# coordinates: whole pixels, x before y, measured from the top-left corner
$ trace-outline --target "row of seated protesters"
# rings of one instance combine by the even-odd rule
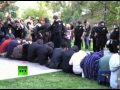
[[[73,46],[72,48],[67,48],[67,43],[65,42],[63,42],[60,48],[54,48],[54,44],[52,42],[44,43],[43,44],[43,40],[40,39],[35,42],[32,42],[30,39],[22,40],[18,38],[15,39],[14,36],[9,36],[11,37],[6,37],[6,38],[0,45],[0,54],[6,53],[5,56],[7,58],[21,60],[27,61],[35,63],[39,63],[40,65],[44,65],[50,68],[55,69],[62,69],[64,72],[69,73],[70,73],[82,76],[82,78],[86,78],[94,80],[96,80],[101,84],[106,84],[110,85],[111,88],[115,88],[115,90],[118,86],[117,78],[118,74],[120,71],[120,65],[119,54],[119,50],[113,49],[115,43],[113,40],[109,40],[106,45],[106,47],[110,50],[108,51],[102,51],[104,50],[97,52],[89,52],[89,53],[82,50],[79,50],[77,46]]]

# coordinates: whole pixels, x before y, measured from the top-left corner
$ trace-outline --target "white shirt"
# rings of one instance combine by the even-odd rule
[[[80,63],[84,58],[87,54],[85,51],[80,50],[80,51],[73,54],[69,62],[69,65],[73,65],[73,71],[75,74],[79,74],[82,73],[82,77],[85,77],[83,75],[83,71],[81,67],[80,68]]]
[[[119,56],[117,52],[116,54],[113,54],[110,59],[109,64],[111,72],[110,81],[110,86],[115,89],[117,89],[118,85],[117,78],[118,73],[120,73],[120,54]],[[118,70],[116,69],[119,68]]]

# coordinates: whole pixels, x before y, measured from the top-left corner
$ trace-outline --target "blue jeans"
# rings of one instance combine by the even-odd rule
[[[84,38],[85,44],[85,49],[88,50],[89,48],[89,36],[85,36],[85,40]]]
[[[67,41],[67,47],[70,48],[71,48],[71,40],[69,39],[65,40]]]

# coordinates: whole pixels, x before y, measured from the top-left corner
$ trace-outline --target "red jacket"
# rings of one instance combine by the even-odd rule
[[[8,39],[4,41],[0,46],[0,54],[6,52],[8,45],[12,39]]]

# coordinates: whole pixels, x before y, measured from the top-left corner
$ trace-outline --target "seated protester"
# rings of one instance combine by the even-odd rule
[[[43,40],[42,39],[38,39],[35,43],[34,41],[32,44],[31,43],[28,49],[28,51],[27,60],[31,62],[35,62],[34,61],[37,56],[37,50],[40,44],[41,46],[43,44]]]
[[[106,47],[110,50],[108,51],[104,51],[104,55],[101,59],[100,57],[99,64],[98,77],[98,82],[101,84],[105,84],[109,85],[110,83],[110,74],[111,72],[109,66],[109,62],[112,55],[117,52],[114,48],[114,46],[116,42],[112,41],[113,40],[108,40],[106,44]]]
[[[25,40],[22,40],[22,43],[16,47],[15,47],[11,56],[13,59],[17,59],[22,60],[23,48],[23,47],[25,44],[29,44],[29,42]]]
[[[111,39],[109,40],[108,40],[106,44],[107,44],[107,48],[108,47],[110,52],[114,53],[118,53],[119,47],[119,46],[115,40]]]
[[[53,54],[51,59],[47,66],[47,67],[55,69],[60,69],[60,67],[62,60],[62,55],[67,49],[67,43],[65,42],[63,43],[62,43],[60,48],[56,48],[53,50]]]
[[[23,44],[21,44],[15,47],[11,56],[11,59],[14,59],[21,60],[22,56],[22,54]]]
[[[117,76],[120,72],[120,52],[118,53],[116,53],[111,56],[109,63],[110,71],[111,71],[110,82],[110,87],[113,89],[118,89],[119,82],[118,84],[117,79],[118,79]]]
[[[5,39],[0,46],[0,54],[5,53],[7,50],[8,45],[11,41],[11,40],[15,38],[14,36],[9,36],[11,37],[6,37],[6,41]]]
[[[105,84],[109,85],[110,80],[109,82],[110,77],[109,79],[110,75],[109,61],[110,59],[113,54],[114,53],[112,53],[108,51],[104,51],[104,55],[101,59],[100,57],[99,63],[99,67],[97,68],[99,68],[98,73],[98,78],[97,78],[99,83],[102,84],[107,85]]]
[[[48,63],[48,59],[51,58],[53,52],[54,46],[53,42],[49,42],[46,44],[39,45],[39,46],[36,51],[37,53],[37,58],[36,56],[35,62],[37,62],[41,65],[46,65]]]
[[[11,58],[11,56],[13,52],[14,48],[20,44],[21,44],[21,39],[18,38],[13,40],[9,43],[7,50],[6,56],[7,58]]]
[[[98,52],[92,52],[89,54],[81,61],[80,66],[83,70],[83,71],[85,78],[96,80],[97,78],[98,73],[99,59],[103,57],[104,53],[104,51],[100,51]]]
[[[61,66],[60,66],[63,71],[69,73],[73,73],[72,66],[73,65],[69,65],[70,58],[71,58],[74,53],[78,51],[78,46],[72,46],[74,47],[70,48],[64,52],[63,51],[62,57],[62,61]]]
[[[79,74],[83,76],[81,77],[84,77],[83,71],[81,67],[80,68],[80,63],[84,58],[87,54],[85,51],[81,50],[79,50],[79,52],[74,53],[71,58],[69,62],[69,65],[73,65],[73,70],[74,74],[78,74],[79,76]]]
[[[32,40],[28,38],[27,38],[25,43],[23,44],[22,53],[22,60],[26,60],[27,62],[28,51],[28,47],[29,49],[30,44],[32,44]]]

